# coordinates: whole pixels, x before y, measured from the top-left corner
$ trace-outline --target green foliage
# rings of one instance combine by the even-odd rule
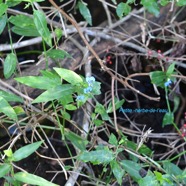
[[[0,178],[4,177],[7,173],[8,175],[8,173],[11,169],[11,165],[6,163],[5,163],[1,165],[0,166]]]
[[[46,55],[51,58],[54,59],[63,59],[67,57],[71,57],[66,51],[59,49],[61,50],[57,49],[52,49],[54,50],[50,50],[46,52]]]
[[[110,165],[113,173],[119,184],[121,185],[125,172],[121,167],[121,165],[116,161],[114,160],[110,162]]]
[[[155,0],[141,0],[141,4],[151,13],[155,15],[157,18],[159,14],[159,9],[158,2]]]
[[[115,97],[114,100],[115,110],[119,109],[124,103],[126,101],[124,99],[120,100]],[[106,112],[108,113],[112,113],[113,111],[113,106],[111,101],[109,104]]]
[[[11,102],[18,102],[22,103],[23,101],[23,99],[19,97],[14,94],[3,91],[0,91],[0,97],[3,97],[6,101]]]
[[[21,182],[23,182],[29,184],[40,186],[49,186],[47,185],[53,186],[57,186],[57,184],[54,184],[38,176],[24,172],[19,172],[15,174],[14,177],[17,180]]]
[[[9,104],[6,99],[1,96],[0,97],[0,112],[2,112],[3,113],[11,119],[13,120],[17,120],[17,116],[14,110]]]
[[[186,171],[182,171],[179,167],[169,161],[165,162],[156,162],[150,158],[153,154],[152,150],[143,144],[139,147],[137,143],[129,140],[120,132],[116,135],[112,133],[108,137],[108,144],[104,146],[100,145],[88,152],[87,144],[91,145],[92,141],[84,138],[64,128],[65,119],[71,122],[71,111],[74,111],[85,104],[89,98],[93,98],[95,105],[94,109],[91,114],[91,121],[92,126],[100,127],[103,123],[110,122],[109,124],[113,125],[110,115],[124,104],[124,100],[114,99],[114,108],[111,100],[107,108],[96,100],[96,95],[101,94],[101,83],[96,81],[93,76],[85,78],[70,70],[62,68],[55,68],[51,71],[47,70],[41,70],[41,76],[34,76],[18,77],[14,80],[33,88],[44,90],[32,103],[42,103],[47,102],[51,103],[54,110],[54,114],[57,119],[61,134],[64,140],[68,140],[80,153],[78,157],[79,161],[89,162],[95,165],[103,165],[103,173],[111,172],[109,176],[113,176],[121,186],[123,180],[127,174],[141,186],[174,185],[179,183],[185,185],[186,183]],[[50,58],[57,62],[72,56],[65,51],[57,48],[57,45],[53,46],[52,35],[47,23],[46,15],[40,10],[34,10],[33,2],[41,2],[44,0],[8,0],[4,3],[0,2],[0,35],[4,31],[5,27],[10,28],[10,31],[18,35],[33,37],[41,36],[43,40],[44,55],[46,60]],[[42,140],[22,147],[14,152],[10,149],[4,151],[6,158],[4,162],[0,166],[0,177],[7,180],[6,184],[19,185],[23,183],[35,185],[56,185],[36,175],[25,172],[18,172],[14,174],[14,168],[12,164],[30,156],[33,153],[42,145]],[[12,107],[8,102],[17,102],[22,103],[23,99],[11,93],[0,91],[0,111],[14,122],[18,121],[19,114],[25,113],[22,106]],[[150,73],[151,82],[164,89],[165,89],[167,98],[170,83],[176,80],[172,77],[175,73],[175,65],[174,63],[169,66],[166,72],[156,71]],[[167,0],[143,0],[139,3],[148,11],[158,17],[160,6],[164,6],[172,1]],[[8,16],[7,11],[8,7],[12,7],[22,2],[27,2],[25,8],[30,6],[33,10],[33,18],[24,15]],[[7,79],[11,77],[16,70],[17,62],[17,57],[12,49],[12,53],[8,54],[4,62],[4,75]],[[121,18],[131,12],[131,4],[136,2],[133,0],[129,0],[119,3],[115,0],[111,0],[116,7],[116,15]],[[85,20],[92,26],[92,16],[86,3],[81,0],[77,1],[77,7]],[[164,115],[163,122],[163,126],[174,122],[174,113],[179,105],[179,101],[175,99],[176,105],[172,113],[169,107],[169,112]],[[55,38],[54,43],[58,42],[63,35],[63,31],[59,28],[55,28]],[[152,168],[151,163],[158,169],[153,172],[149,170],[144,178],[140,174],[140,170],[147,170]],[[180,0],[175,2],[175,6],[182,6],[186,5],[185,0]],[[139,157],[146,162],[140,161]],[[48,45],[46,50],[45,44]],[[100,174],[100,179],[103,177]],[[60,120],[58,115],[60,113]],[[149,163],[146,159],[151,161]]]
[[[143,168],[140,166],[140,164],[134,162],[129,160],[122,160],[120,163],[124,169],[133,179],[137,181],[141,179],[142,178],[140,174],[139,175],[139,171]]]
[[[7,10],[8,6],[6,4],[2,3],[0,3],[0,18]]]
[[[2,33],[6,25],[7,19],[6,15],[4,15],[0,17],[0,35]]]
[[[45,16],[43,12],[38,10],[34,10],[34,15],[33,13],[34,18],[33,20],[38,32],[39,32],[40,35],[49,46],[52,47],[52,42],[50,32],[47,26],[46,16]]]
[[[78,135],[70,131],[66,131],[65,133],[65,137],[70,141],[71,141],[72,144],[79,149],[79,150],[84,151],[86,150],[86,146],[88,143],[89,142]]]
[[[11,54],[8,54],[6,58],[4,63],[4,67],[3,69],[4,75],[6,79],[10,78],[14,72],[16,68],[17,62],[17,58],[15,54],[13,53],[9,53]]]
[[[126,15],[130,13],[131,9],[131,7],[126,3],[122,3],[124,2],[120,3],[117,5],[116,12],[119,18],[122,18],[124,14],[125,15]]]
[[[13,154],[11,158],[11,161],[15,161],[16,162],[21,160],[27,157],[33,153],[40,147],[43,142],[42,141],[38,141],[38,142],[33,143],[20,148],[21,149],[16,150]]]
[[[82,152],[82,153],[79,157],[79,159],[85,162],[90,162],[94,164],[94,165],[101,164],[107,164],[111,162],[114,158],[114,156],[113,152],[108,149],[108,147],[101,147],[103,148],[92,151],[88,152],[86,151]]]
[[[26,145],[17,150],[13,153],[11,149],[5,150],[4,151],[5,155],[7,156],[6,161],[6,163],[4,163],[1,165],[0,166],[0,178],[4,178],[10,183],[13,185],[20,185],[21,182],[34,185],[42,186],[46,185],[57,186],[57,185],[50,182],[38,176],[24,172],[18,172],[14,174],[13,171],[10,171],[13,169],[12,162],[16,162],[28,157],[29,156],[33,153],[40,147],[43,142],[42,141],[38,141],[31,144]],[[9,176],[5,176],[8,174],[9,174]]]
[[[12,16],[9,18],[10,24],[11,22],[14,26],[12,28],[12,32],[14,32],[16,34],[23,36],[40,36],[40,35],[34,23],[33,19],[27,16],[23,15],[15,15],[17,16]]]
[[[91,25],[92,25],[92,17],[90,12],[88,8],[86,3],[80,0],[78,3],[78,7],[81,14],[87,22]]]
[[[81,77],[76,73],[70,70],[66,69],[58,68],[54,68],[54,70],[58,73],[61,78],[73,85],[81,84],[83,81]]]

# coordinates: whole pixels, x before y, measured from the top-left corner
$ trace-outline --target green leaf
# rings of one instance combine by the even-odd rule
[[[166,6],[169,2],[170,4],[170,0],[160,0],[160,4],[163,6]]]
[[[40,177],[29,173],[23,172],[19,172],[14,174],[14,178],[19,181],[24,183],[29,184],[40,186],[57,186],[59,185],[50,182]]]
[[[93,122],[97,127],[101,126],[104,122],[103,121],[98,119],[94,119]]]
[[[67,84],[63,84],[65,85],[59,85],[53,88],[49,89],[36,98],[32,103],[46,102],[51,101],[56,99],[60,99],[64,98],[70,94],[72,94],[74,89],[71,85]]]
[[[57,49],[54,49],[47,51],[46,54],[48,57],[55,59],[64,59],[66,57],[71,57],[70,54],[69,55],[66,51]]]
[[[13,153],[13,157],[12,157],[15,162],[19,161],[27,157],[33,153],[40,147],[43,142],[44,141],[39,141],[31,144],[27,145],[26,145],[17,150]]]
[[[51,78],[43,76],[24,76],[26,77],[22,77],[14,78],[14,79],[19,82],[31,87],[41,89],[50,89],[55,87],[59,85],[61,85],[61,80],[59,76],[57,77],[59,78]]]
[[[0,165],[0,178],[1,178],[7,174],[9,171],[10,173],[11,167],[11,165],[9,164],[4,163],[3,165]]]
[[[157,0],[141,0],[141,4],[151,13],[155,15],[157,18],[159,14],[159,9],[158,5]]]
[[[119,109],[124,103],[125,101],[123,98],[121,101],[115,97],[114,100],[115,110]],[[107,113],[112,113],[113,111],[112,100],[109,104],[107,111]]]
[[[29,16],[21,15],[15,15],[17,16],[12,16],[9,18],[9,22],[13,24],[15,26],[22,28],[31,27],[29,26],[34,26],[36,28],[34,23],[33,18],[27,17]]]
[[[85,151],[86,150],[86,146],[88,143],[89,142],[85,139],[74,133],[70,131],[65,131],[65,137],[76,147],[82,151]]]
[[[6,15],[4,15],[0,17],[0,35],[2,33],[6,25],[7,19]]]
[[[120,166],[117,161],[113,160],[114,161],[110,161],[112,162],[110,163],[112,171],[114,175],[117,180],[117,182],[121,185],[123,177],[125,172],[124,171]]]
[[[15,0],[6,0],[6,5],[7,3],[8,7],[12,7],[17,5],[23,1],[21,0],[16,0],[16,3]]]
[[[70,110],[77,110],[77,107],[76,106],[72,104],[67,104],[69,105],[65,105],[65,109]]]
[[[129,160],[122,160],[120,163],[128,174],[136,181],[142,178],[140,174],[139,173],[139,172],[142,168],[139,164]]]
[[[103,105],[97,102],[96,104],[95,113],[97,113],[101,115],[102,119],[103,120],[107,121],[111,119],[110,118]]]
[[[88,23],[92,26],[92,19],[89,9],[88,9],[86,4],[82,1],[79,1],[78,3],[78,7],[81,14]]]
[[[167,76],[166,78],[166,73],[162,71],[152,71],[154,72],[150,72],[151,83],[155,84],[156,85],[162,87],[160,88],[164,88],[164,83],[166,82]]]
[[[60,77],[73,85],[76,85],[83,82],[82,78],[77,74],[74,72],[70,70],[62,68],[54,68],[54,70],[58,73]]]
[[[2,112],[3,113],[11,119],[13,120],[17,120],[18,119],[16,114],[14,110],[4,98],[0,96],[0,112]]]
[[[57,41],[59,41],[59,40],[63,35],[63,31],[61,29],[57,28],[54,30],[54,31],[57,38]]]
[[[64,119],[69,120],[70,120],[71,117],[69,113],[65,111],[61,110],[60,109],[61,115],[62,115]]]
[[[155,176],[154,175],[150,170],[145,177],[140,179],[138,182],[139,186],[159,186],[159,182],[157,181]]]
[[[174,116],[172,112],[169,113],[168,111],[164,116],[163,121],[162,127],[163,125],[163,127],[167,125],[172,124],[174,121]]]
[[[175,63],[172,63],[168,68],[166,72],[166,75],[168,79],[173,73],[175,68]]]
[[[186,1],[184,0],[179,0],[177,1],[176,2],[176,6],[185,6],[186,5]]]
[[[40,36],[40,35],[35,27],[36,26],[31,26],[23,28],[15,26],[14,27],[13,26],[11,30],[13,30],[11,31],[18,35],[31,37],[35,37]]]
[[[116,146],[118,145],[118,141],[115,135],[112,133],[109,138],[109,143]]]
[[[24,109],[20,106],[16,106],[15,105],[14,110],[17,115],[21,115],[26,113],[25,112]]]
[[[0,91],[0,97],[3,97],[6,101],[11,102],[11,101],[14,102],[23,102],[23,99],[19,97],[14,94],[3,91]]]
[[[85,162],[92,162],[94,164],[105,164],[109,163],[114,159],[114,155],[112,151],[110,151],[106,146],[105,148],[96,150],[94,151],[86,152],[84,151],[79,157],[79,159]]]
[[[121,2],[121,3],[118,4],[116,10],[117,15],[120,19],[121,18],[125,15],[129,14],[131,11],[131,7],[126,3]]]
[[[15,54],[14,53],[8,54],[5,60],[4,65],[4,70],[3,68],[4,72],[3,70],[5,78],[8,79],[10,76],[11,78],[11,76],[14,72],[16,68],[17,63],[17,59]]]
[[[19,35],[28,36],[40,36],[39,32],[38,32],[34,23],[33,19],[27,16],[23,15],[17,15],[15,16],[11,16],[9,19],[10,22],[14,25],[15,25],[12,29],[13,32]]]
[[[0,17],[5,13],[8,7],[6,4],[2,3],[0,3]]]
[[[165,169],[166,173],[171,174],[169,175],[180,176],[181,175],[183,171],[176,165],[170,162],[163,162],[163,168]]]
[[[34,17],[34,22],[37,29],[40,35],[49,46],[52,47],[52,42],[50,32],[47,26],[46,18],[45,14],[41,11],[37,10],[35,10],[33,15]]]
[[[12,149],[8,149],[3,151],[5,155],[9,158],[11,158],[13,155]]]

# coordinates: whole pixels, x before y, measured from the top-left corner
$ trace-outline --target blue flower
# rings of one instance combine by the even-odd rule
[[[171,85],[172,81],[169,79],[164,83],[165,87],[166,87],[170,85]]]
[[[95,78],[92,76],[88,77],[86,77],[86,81],[89,85],[90,86],[94,81],[95,83]]]
[[[85,97],[84,95],[79,95],[78,97],[77,95],[76,101],[82,101],[86,98]]]
[[[90,93],[92,91],[92,87],[88,86],[90,87],[85,88],[84,91],[85,94]]]

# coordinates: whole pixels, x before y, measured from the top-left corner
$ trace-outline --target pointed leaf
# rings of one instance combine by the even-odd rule
[[[31,26],[23,28],[15,26],[14,27],[13,26],[11,30],[13,30],[11,31],[18,35],[31,37],[35,37],[40,36],[40,35],[35,27]]]
[[[18,14],[20,15],[12,16],[9,18],[10,23],[11,23],[15,26],[22,28],[31,27],[29,26],[34,26],[36,30],[36,28],[33,20],[34,19],[25,15],[22,15]]]
[[[151,82],[156,85],[162,87],[160,88],[164,88],[164,83],[166,82],[167,76],[166,78],[166,73],[162,71],[152,71],[154,72],[150,72],[150,74]]]
[[[177,2],[176,0],[176,5],[179,6],[185,6],[186,5],[186,1],[184,0],[178,0]]]
[[[167,173],[171,175],[178,176],[180,176],[181,175],[183,171],[176,165],[170,162],[163,162],[163,166],[166,172]]]
[[[28,145],[26,145],[17,150],[13,153],[13,161],[14,161],[16,162],[21,160],[27,157],[33,153],[40,147],[43,142],[44,141],[39,141]]]
[[[142,168],[139,164],[129,160],[123,160],[119,163],[122,165],[126,172],[128,172],[128,173],[133,179],[137,181],[138,180],[142,178],[140,174],[139,173],[139,172]]]
[[[119,109],[124,103],[126,101],[124,99],[120,100],[115,97],[114,100],[115,105],[114,103],[115,107],[115,110]],[[107,113],[112,113],[113,111],[112,100],[109,104],[107,111]]]
[[[123,178],[125,172],[118,163],[118,162],[114,160],[110,163],[112,171],[114,175],[117,180],[117,182],[121,185]]]
[[[46,52],[46,55],[51,58],[56,59],[64,59],[66,57],[71,57],[67,52],[63,50],[53,49],[54,50],[50,50]]]
[[[80,136],[79,136],[76,134],[70,131],[66,131],[65,133],[65,137],[70,141],[71,141],[72,144],[76,147],[82,151],[85,151],[86,150],[86,146],[88,143],[88,141]]]
[[[76,85],[83,82],[82,78],[76,73],[70,70],[62,68],[54,68],[54,70],[58,73],[60,77],[73,85]]]
[[[97,113],[101,115],[102,119],[102,120],[106,120],[109,121],[110,119],[110,118],[107,112],[106,111],[106,110],[103,105],[97,102],[96,104],[95,113]]]
[[[85,150],[79,157],[79,159],[85,162],[92,162],[94,164],[105,164],[109,163],[114,159],[114,155],[112,151],[111,152],[108,148],[104,147],[106,148],[96,150],[94,151],[86,152]]]
[[[18,119],[16,114],[14,110],[4,98],[0,96],[0,112],[2,112],[3,113],[11,119],[16,120]]]
[[[41,177],[28,173],[24,172],[19,172],[15,174],[14,173],[14,178],[19,181],[24,183],[29,184],[40,186],[57,186],[59,185],[50,182]]]
[[[172,124],[174,120],[174,116],[172,112],[169,113],[168,111],[164,116],[163,121],[162,127],[163,125],[163,127],[167,125]]]
[[[4,70],[3,68],[4,72],[4,75],[7,80],[14,72],[16,68],[17,63],[17,59],[15,54],[13,53],[9,54],[8,54],[5,60],[4,65]]]
[[[158,17],[159,13],[159,9],[158,5],[157,0],[142,0],[141,3],[149,12],[153,14],[157,17]]]
[[[173,73],[175,68],[175,63],[172,63],[168,68],[166,72],[166,75],[168,79]]]
[[[61,85],[61,81],[60,77],[53,79],[55,78],[50,78],[43,76],[27,76],[25,77],[21,77],[15,78],[15,80],[26,85],[34,88],[43,89],[48,89],[56,87],[57,85]]]
[[[91,25],[92,25],[92,17],[89,10],[87,6],[84,2],[80,1],[78,3],[78,7],[81,14],[87,22]]]
[[[66,96],[71,95],[72,95],[74,89],[71,85],[67,84],[63,84],[65,85],[59,85],[53,88],[49,89],[36,98],[32,103],[46,102],[51,101],[56,99],[60,99],[64,98],[64,100]]]
[[[125,3],[122,2],[118,4],[116,10],[117,15],[120,19],[121,18],[125,15],[129,14],[131,10],[131,7],[126,3]]]
[[[6,25],[7,19],[6,15],[4,15],[0,17],[0,35],[2,33]]]
[[[46,15],[45,17],[44,13],[38,10],[35,10],[33,16],[34,14],[34,22],[37,29],[40,35],[49,46],[52,47],[52,42],[50,32],[47,26]]]
[[[7,174],[9,171],[10,173],[11,167],[11,165],[9,164],[4,163],[3,165],[0,165],[0,178],[1,178]]]
[[[8,7],[6,4],[2,3],[0,3],[0,17],[5,13]]]
[[[23,99],[19,97],[14,94],[3,91],[0,91],[0,97],[3,97],[6,101],[11,102],[11,101],[14,102],[23,102]]]
[[[118,145],[118,141],[115,135],[112,133],[109,138],[109,143],[116,146]]]

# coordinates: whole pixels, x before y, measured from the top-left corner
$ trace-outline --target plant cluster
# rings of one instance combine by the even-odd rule
[[[26,124],[22,120],[22,116],[26,114],[24,104],[35,110],[35,114],[47,115],[47,119],[54,121],[55,127],[41,126],[42,129],[48,128],[59,131],[61,136],[61,140],[65,145],[72,160],[73,167],[62,166],[63,172],[66,177],[69,172],[73,170],[77,171],[75,161],[79,166],[80,162],[90,163],[94,166],[99,166],[102,168],[94,185],[111,185],[114,181],[121,185],[127,176],[132,180],[142,186],[154,186],[161,185],[165,186],[186,185],[186,171],[180,168],[172,162],[186,153],[184,151],[170,159],[158,161],[153,160],[154,152],[144,144],[152,130],[147,130],[138,144],[126,136],[118,126],[116,118],[117,113],[124,103],[125,99],[119,99],[113,90],[111,98],[106,105],[97,98],[101,93],[101,82],[97,81],[96,76],[88,75],[84,76],[66,68],[55,67],[51,70],[48,69],[48,61],[51,59],[58,62],[63,59],[72,58],[71,54],[57,47],[63,34],[63,30],[56,27],[49,30],[46,14],[35,6],[44,0],[7,0],[4,2],[0,0],[0,33],[1,35],[7,26],[10,36],[11,53],[10,51],[3,60],[3,74],[6,80],[14,76],[18,66],[18,60],[11,36],[11,32],[22,37],[40,37],[43,45],[43,55],[46,62],[46,69],[40,71],[40,76],[23,76],[16,75],[15,80],[20,83],[33,88],[44,91],[34,99],[28,99],[28,96],[21,94],[17,95],[3,90],[0,91],[0,111],[2,114],[2,123],[8,122],[20,126],[15,130],[19,131],[19,127],[24,126],[26,132]],[[18,167],[22,171],[17,172],[17,166],[14,163],[26,158],[39,149],[44,141],[40,141],[36,136],[37,142],[33,142],[18,149],[13,152],[12,146],[1,152],[0,175],[5,181],[5,185],[13,185],[18,186],[23,183],[42,186],[49,185],[57,185],[36,175],[27,172]],[[164,90],[168,111],[164,116],[161,126],[173,125],[177,132],[185,142],[185,123],[180,130],[175,121],[174,115],[178,108],[179,102],[177,95],[174,98],[174,107],[171,111],[170,101],[168,96],[171,91],[171,86],[175,84],[178,78],[182,79],[186,78],[177,73],[175,65],[177,63],[172,63],[167,69],[157,70],[149,73],[151,84]],[[124,80],[118,76],[113,75],[112,71],[108,69],[105,64],[94,51],[83,35],[76,22],[57,6],[53,0],[48,1],[56,8],[55,11],[61,10],[61,14],[67,18],[78,31],[80,35],[85,42],[87,49],[91,51],[100,64],[103,69],[112,77],[112,81],[117,80],[121,83],[125,82],[126,87],[131,88],[127,81],[130,79],[130,76]],[[179,0],[175,2],[170,0],[141,0],[140,4],[151,13],[158,17],[161,6],[165,6],[169,3],[179,6],[186,6],[186,0]],[[71,113],[79,110],[80,108],[87,109],[86,127],[81,126],[84,135],[79,135],[67,128],[66,123],[72,123],[78,128],[78,124],[72,121]],[[121,18],[131,12],[131,5],[135,3],[135,0],[127,0],[125,3],[112,0],[113,6],[115,6],[117,16]],[[76,7],[89,25],[92,25],[92,17],[87,5],[84,1],[80,0],[76,3]],[[20,14],[9,16],[8,11],[20,3],[26,3],[25,8],[31,7],[33,13],[30,17],[24,14]],[[96,135],[97,129],[104,128],[105,124],[113,130],[107,133],[106,140],[102,140]],[[74,158],[67,141],[71,143],[76,151],[76,155]],[[13,141],[15,141],[23,134],[20,132],[15,132],[11,135],[16,136]],[[160,60],[166,60],[159,49],[157,57]],[[113,64],[110,54],[106,58],[106,64]],[[147,56],[154,57],[150,49]],[[97,137],[96,142],[91,138]],[[138,93],[142,95],[144,94],[134,89]],[[12,102],[20,105],[11,105]],[[49,112],[45,107],[47,104]],[[148,75],[142,73],[140,75]]]

